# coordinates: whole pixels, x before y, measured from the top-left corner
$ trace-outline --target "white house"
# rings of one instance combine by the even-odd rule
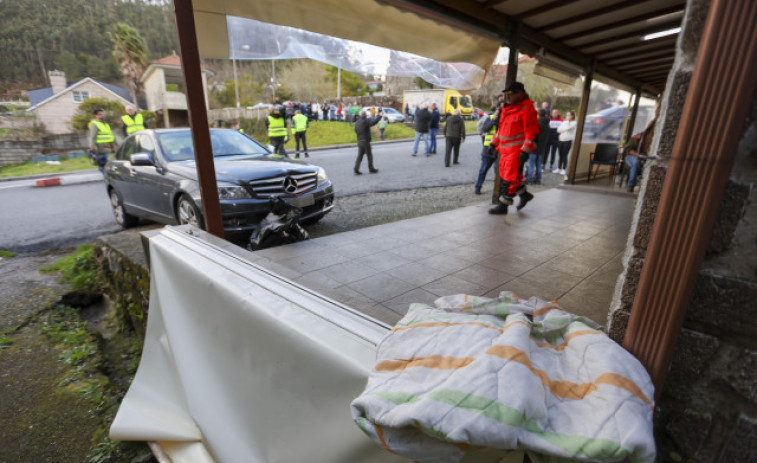
[[[189,125],[188,116],[188,109],[180,58],[178,55],[171,55],[152,62],[148,66],[141,79],[143,86],[148,110],[154,112],[158,120],[162,120],[164,127],[185,127]],[[211,70],[203,66],[202,71],[203,88],[207,89],[207,77],[214,75]],[[208,106],[207,90],[205,96],[206,110]]]
[[[48,71],[51,86],[44,88],[29,91],[30,107],[27,111],[33,113],[37,116],[37,120],[43,124],[48,132],[55,134],[69,133],[73,132],[72,119],[80,104],[88,98],[98,97],[117,101],[125,106],[131,103],[129,91],[122,87],[97,81],[88,77],[69,85],[63,71]]]

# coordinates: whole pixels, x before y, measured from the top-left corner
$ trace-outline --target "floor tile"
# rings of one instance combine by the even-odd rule
[[[349,261],[333,265],[319,270],[318,272],[339,282],[342,284],[350,283],[379,273],[379,271],[364,264],[353,261]]]
[[[487,288],[481,285],[450,275],[431,282],[421,287],[425,290],[439,296],[445,296],[457,294],[466,294],[476,296],[481,296],[487,292]]]
[[[391,275],[414,286],[422,286],[430,282],[440,278],[450,273],[450,272],[417,262],[413,262],[392,269],[386,272]]]
[[[413,289],[418,286],[403,280],[384,273],[379,274],[351,283],[346,286],[366,296],[376,302],[383,302],[392,299]]]
[[[422,288],[416,288],[385,302],[382,305],[400,314],[406,314],[410,305],[414,303],[419,303],[434,306],[434,302],[439,296]]]

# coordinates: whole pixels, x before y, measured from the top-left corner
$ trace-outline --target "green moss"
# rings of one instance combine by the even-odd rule
[[[14,252],[0,249],[0,260],[5,259],[9,259],[15,257],[17,254]]]
[[[89,294],[97,294],[101,293],[104,285],[98,271],[98,266],[94,256],[93,244],[85,244],[80,246],[72,253],[66,256],[55,263],[41,268],[40,271],[44,273],[57,273],[61,274],[61,282],[69,283],[74,291]]]

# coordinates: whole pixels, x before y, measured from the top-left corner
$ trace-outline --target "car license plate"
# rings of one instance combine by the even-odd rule
[[[310,194],[305,196],[300,197],[288,198],[287,197],[286,202],[293,206],[302,208],[313,205],[315,203],[314,199],[314,195]]]

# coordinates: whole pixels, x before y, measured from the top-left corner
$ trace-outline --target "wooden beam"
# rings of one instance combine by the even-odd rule
[[[624,347],[639,359],[649,372],[654,383],[657,399],[662,394],[664,383],[692,296],[727,183],[733,167],[739,141],[745,129],[745,122],[757,88],[757,42],[754,38],[754,26],[757,22],[757,3],[752,0],[713,0],[709,9],[672,153],[670,159],[646,254],[623,343]]]
[[[675,52],[671,50],[667,50],[663,52],[654,53],[654,50],[651,50],[652,53],[647,55],[641,54],[633,56],[627,57],[623,57],[615,59],[605,60],[605,63],[613,67],[623,64],[634,64],[644,62],[648,60],[652,60],[660,58],[664,58],[675,57]]]
[[[224,232],[216,180],[213,155],[208,122],[201,69],[193,11],[192,0],[173,0],[179,42],[179,46],[186,91],[190,124],[193,141],[198,180],[201,193],[203,214],[206,230],[213,235],[223,238]]]
[[[655,60],[651,60],[644,62],[629,64],[621,66],[615,67],[622,72],[633,73],[650,69],[650,70],[657,69],[664,67],[670,68],[675,60],[675,56],[671,57],[661,58]]]
[[[538,7],[525,11],[519,14],[515,15],[515,19],[520,20],[526,19],[533,16],[552,11],[557,8],[563,7],[572,4],[582,0],[556,0]]]
[[[683,6],[676,6],[648,13],[647,13],[600,26],[589,29],[585,29],[574,33],[563,36],[558,36],[558,40],[569,40],[587,36],[612,30],[633,24],[642,23],[650,19],[675,13],[681,13],[682,16],[684,11]]]
[[[596,45],[603,44],[630,38],[639,37],[640,41],[643,36],[668,30],[681,26],[681,20],[664,23],[655,26],[635,31],[614,36],[605,37],[594,41],[576,45],[576,48],[581,49],[589,48]]]
[[[618,54],[622,56],[628,53],[641,52],[648,49],[657,50],[665,48],[669,48],[671,52],[675,53],[675,45],[677,40],[677,36],[667,36],[645,41],[640,41],[621,45],[605,49],[600,49],[592,53],[599,59],[604,60],[610,59],[612,55]]]
[[[543,32],[547,30],[554,29],[568,25],[571,25],[584,20],[591,19],[604,14],[616,13],[620,10],[629,7],[649,2],[654,0],[626,0],[621,2],[587,11],[580,14],[567,17],[555,22],[544,25],[536,29],[539,32]],[[559,6],[559,1],[558,3],[555,7]]]

